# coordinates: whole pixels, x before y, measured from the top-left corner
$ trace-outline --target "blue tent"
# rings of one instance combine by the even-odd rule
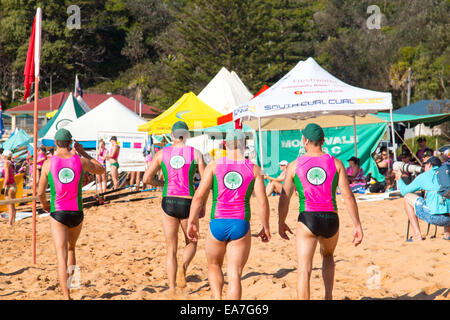
[[[6,150],[10,150],[14,152],[15,150],[16,149],[27,144],[30,139],[30,137],[24,130],[20,128],[16,128],[7,141],[6,141],[2,144],[2,148]]]
[[[440,114],[449,113],[450,104],[450,100],[446,99],[447,100],[422,100],[412,104],[408,106],[403,107],[394,111],[393,114],[400,114],[421,115]]]

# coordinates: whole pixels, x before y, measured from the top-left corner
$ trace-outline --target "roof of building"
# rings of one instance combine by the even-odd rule
[[[83,93],[82,98],[91,109],[93,109],[109,98],[113,97],[133,112],[139,113],[139,102],[137,102],[135,106],[135,101],[119,94],[99,94]],[[60,92],[58,93],[38,100],[38,113],[46,113],[60,108],[71,92]],[[34,109],[34,101],[26,104],[21,105],[5,110],[4,113],[31,113]],[[155,107],[144,104],[142,104],[142,109],[141,111],[142,115],[152,116],[154,117],[160,114],[162,111]]]

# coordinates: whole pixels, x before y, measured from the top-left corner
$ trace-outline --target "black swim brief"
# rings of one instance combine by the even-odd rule
[[[50,216],[56,220],[57,221],[65,225],[70,228],[72,228],[76,227],[83,221],[84,217],[84,216],[83,212],[77,211],[56,211],[50,213]]]
[[[178,219],[187,219],[189,216],[190,208],[192,200],[192,199],[187,198],[173,197],[168,196],[170,197],[163,197],[162,202],[162,208],[164,212],[168,215]]]
[[[333,212],[301,212],[298,217],[298,221],[306,225],[311,232],[318,237],[329,238],[333,237],[339,230],[339,218],[337,213]]]

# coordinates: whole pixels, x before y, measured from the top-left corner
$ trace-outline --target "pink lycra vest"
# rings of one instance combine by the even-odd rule
[[[250,198],[253,190],[255,179],[254,170],[254,164],[250,161],[246,159],[242,161],[234,161],[225,157],[217,159],[216,164],[213,181],[213,200],[211,214],[211,219],[240,219],[249,221],[251,216],[250,205]]]
[[[13,161],[6,160],[10,163],[10,167],[9,176],[7,181],[7,185],[14,185],[15,183],[14,177],[15,173],[14,166],[12,162]],[[3,167],[2,172],[4,178],[5,176],[5,170]]]
[[[50,204],[51,206],[51,212],[60,211],[82,211],[82,182],[83,172],[80,158],[78,155],[74,155],[70,158],[64,159],[54,155],[50,161],[50,168],[48,178],[51,194]]]
[[[107,151],[104,147],[103,149],[99,149],[98,151],[97,160],[99,163],[103,165],[105,163],[105,159],[107,152]]]
[[[186,197],[193,196],[195,191],[193,178],[197,168],[197,164],[195,163],[194,148],[189,146],[177,147],[170,146],[164,148],[161,164],[161,168],[164,176],[164,180],[163,197],[170,196],[179,196]]]
[[[294,182],[299,195],[299,212],[316,212],[323,211],[328,212],[337,210],[336,199],[336,191],[339,175],[336,168],[334,156],[327,154],[317,157],[313,157],[305,155],[301,156],[297,159],[297,164]]]

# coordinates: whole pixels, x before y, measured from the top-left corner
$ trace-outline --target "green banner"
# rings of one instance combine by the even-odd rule
[[[281,173],[279,162],[283,160],[290,162],[294,160],[300,155],[305,153],[301,138],[301,130],[287,130],[279,131],[273,130],[271,131],[262,131],[264,172],[273,177],[277,176]],[[357,150],[361,165],[366,175],[371,172],[373,177],[379,181],[384,181],[384,177],[379,172],[375,162],[371,155],[376,149],[387,127],[387,123],[376,123],[356,126],[357,136]],[[340,159],[343,163],[345,167],[348,167],[348,159],[355,155],[354,138],[354,130],[353,126],[324,128],[325,140],[323,147],[323,151],[332,155]],[[257,143],[258,165],[260,166],[259,134],[257,133],[258,145]]]

